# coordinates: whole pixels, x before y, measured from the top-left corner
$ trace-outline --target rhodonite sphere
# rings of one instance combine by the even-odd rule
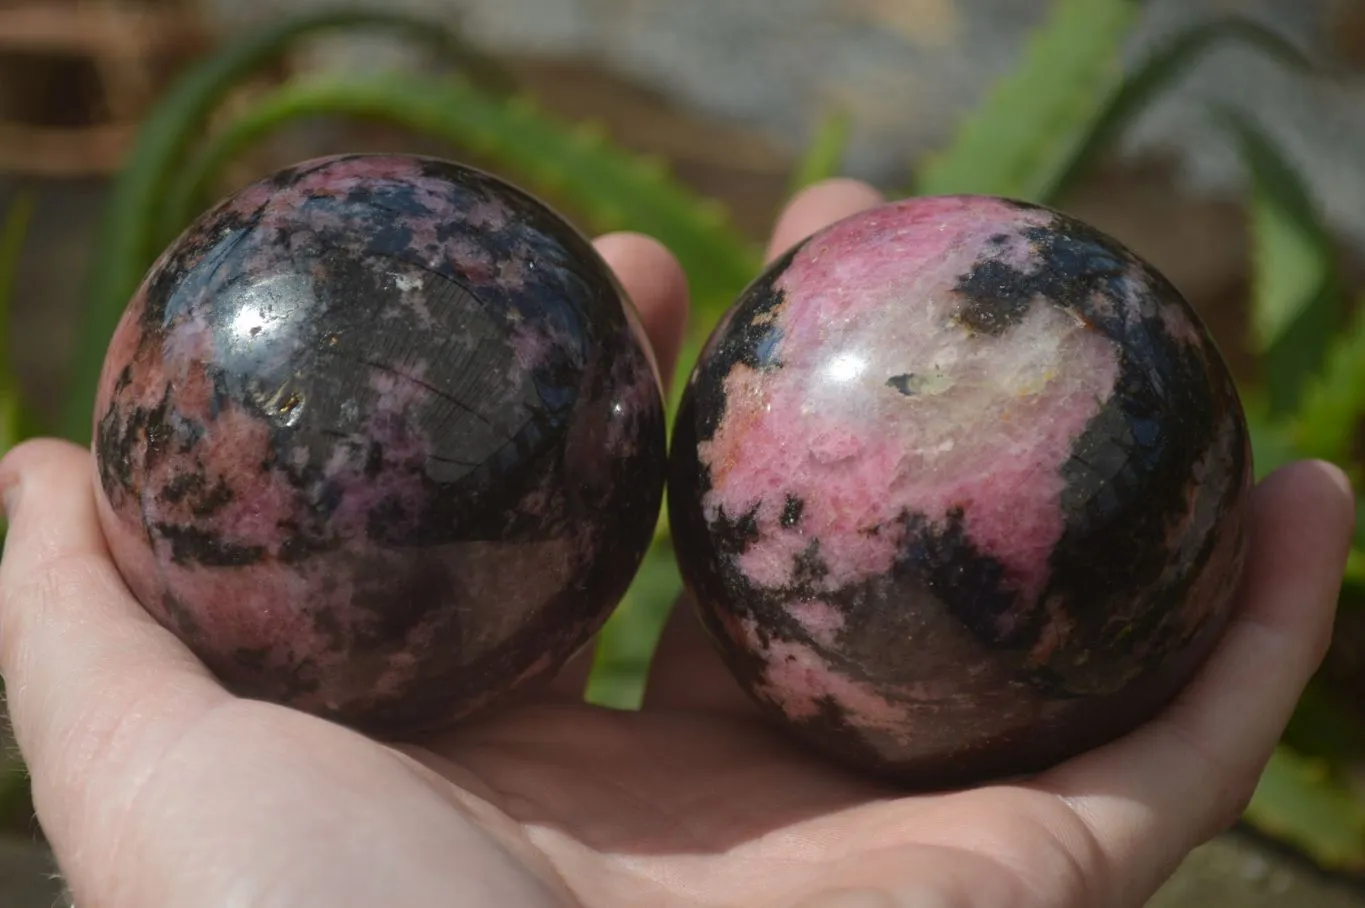
[[[776,261],[744,292],[710,337],[690,380],[674,427],[668,498],[674,542],[686,586],[729,668],[764,711],[821,751],[909,787],[937,788],[1035,772],[1128,731],[1154,714],[1188,682],[1225,625],[1244,556],[1246,506],[1252,475],[1247,429],[1233,379],[1197,315],[1165,278],[1113,239],[1076,220],[1047,209],[993,197],[915,198],[870,209],[815,234]]]
[[[248,186],[201,217],[157,261],[125,311],[107,352],[93,418],[99,517],[113,558],[135,597],[237,693],[286,704],[380,734],[404,734],[450,723],[559,668],[605,620],[637,570],[658,517],[666,466],[664,413],[657,372],[632,306],[589,242],[543,204],[497,178],[453,163],[408,156],[348,155],[305,162]]]

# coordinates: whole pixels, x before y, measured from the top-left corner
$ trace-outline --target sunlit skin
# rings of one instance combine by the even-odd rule
[[[1126,737],[1027,781],[909,798],[819,761],[765,724],[725,671],[686,608],[671,618],[651,671],[644,709],[624,714],[583,704],[585,657],[521,702],[432,740],[392,747],[290,709],[234,698],[130,596],[109,558],[96,521],[89,454],[63,442],[43,440],[15,448],[0,464],[10,529],[0,573],[0,661],[19,747],[31,767],[37,812],[81,908],[144,908],[157,905],[310,906],[497,906],[501,908],[740,905],[755,908],[968,908],[1141,906],[1190,850],[1238,817],[1305,683],[1325,653],[1353,521],[1353,495],[1339,470],[1313,461],[1286,467],[1259,484],[1251,505],[1251,550],[1232,625],[1201,673],[1167,711]],[[671,369],[686,318],[686,285],[672,256],[646,237],[613,235],[597,242],[639,308],[665,373]],[[878,200],[864,184],[837,181],[811,188],[783,212],[771,241],[774,255],[820,227]]]

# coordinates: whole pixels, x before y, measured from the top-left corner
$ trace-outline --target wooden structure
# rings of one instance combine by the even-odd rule
[[[105,176],[118,168],[143,115],[176,72],[208,47],[208,35],[181,0],[0,0],[0,172],[47,177]]]

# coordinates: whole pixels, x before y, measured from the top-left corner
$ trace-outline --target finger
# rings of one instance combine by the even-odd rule
[[[688,312],[688,289],[686,275],[675,257],[658,240],[636,233],[615,233],[601,236],[594,245],[610,266],[638,311],[666,386],[672,375],[685,330]]]
[[[654,351],[666,389],[676,363],[687,320],[688,292],[686,276],[675,257],[657,240],[634,233],[615,233],[598,238],[595,245],[612,269],[636,308]],[[581,699],[590,673],[596,644],[589,644],[573,657],[545,688],[535,693],[556,698]]]
[[[101,819],[115,816],[142,783],[147,755],[213,706],[230,698],[186,648],[133,600],[107,553],[95,512],[91,458],[87,452],[65,442],[33,441],[15,448],[0,463],[0,488],[4,489],[9,528],[0,569],[0,660],[15,737],[31,773],[35,803],[45,831],[63,859],[79,852],[79,830],[100,829]]]
[[[778,217],[767,251],[767,259],[771,261],[807,237],[839,220],[881,203],[885,199],[875,188],[861,181],[845,178],[836,178],[812,185],[793,198]]]
[[[1191,684],[1161,716],[1124,738],[1040,777],[1037,784],[1061,796],[1088,825],[1108,867],[1122,868],[1121,875],[1157,886],[1193,848],[1230,826],[1240,816],[1305,686],[1326,653],[1354,520],[1354,506],[1348,481],[1337,468],[1319,462],[1304,462],[1282,469],[1263,482],[1252,497],[1250,550],[1236,614],[1219,645]]]
[[[689,602],[684,598],[668,619],[653,658],[644,701],[645,707],[749,711],[755,707],[734,681],[716,653]],[[863,182],[847,179],[835,179],[816,184],[794,197],[778,217],[768,249],[769,261],[812,234],[837,221],[882,202],[883,198],[874,188]]]

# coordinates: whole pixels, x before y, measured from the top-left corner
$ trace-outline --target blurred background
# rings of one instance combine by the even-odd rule
[[[1360,0],[480,0],[395,0],[382,6],[449,29],[450,43],[413,39],[413,27],[308,26],[233,69],[220,61],[303,14],[323,23],[335,6],[315,0],[0,0],[0,296],[5,444],[30,431],[61,431],[81,409],[83,376],[103,352],[99,338],[160,246],[211,200],[270,170],[316,154],[347,150],[417,150],[473,161],[549,197],[590,231],[623,225],[700,238],[688,270],[723,301],[735,280],[705,256],[746,264],[782,202],[802,180],[837,173],[864,177],[894,195],[914,191],[980,191],[1041,198],[1114,234],[1167,273],[1211,325],[1255,411],[1260,466],[1305,451],[1359,463],[1365,384],[1365,334],[1354,304],[1365,278],[1365,3]],[[1246,826],[1199,851],[1153,904],[1161,906],[1365,906],[1364,732],[1365,614],[1347,592],[1334,652]],[[14,759],[0,810],[0,907],[48,908],[58,890]],[[629,707],[631,679],[648,653],[667,579],[656,596],[642,588],[604,642],[598,699]],[[385,87],[402,84],[429,101],[402,116],[385,116]],[[375,90],[312,93],[342,78]],[[260,131],[233,131],[255,116]]]

